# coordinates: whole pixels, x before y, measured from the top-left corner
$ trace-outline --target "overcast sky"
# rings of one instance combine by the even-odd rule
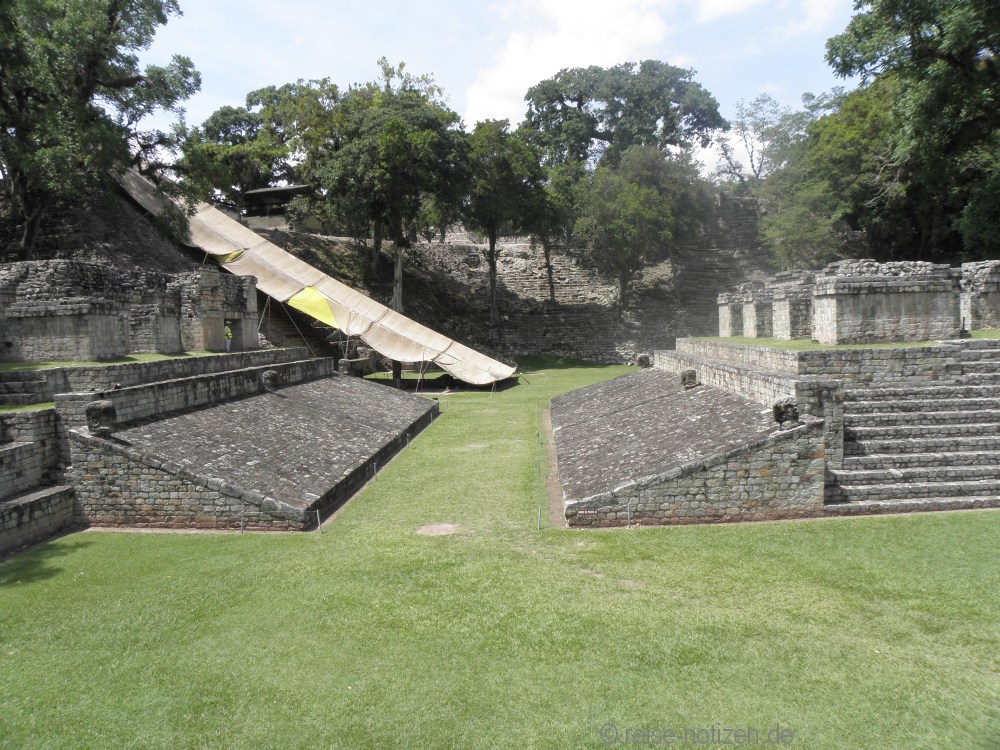
[[[517,125],[527,109],[523,99],[528,88],[567,67],[606,66],[652,58],[696,71],[695,79],[717,98],[723,115],[731,119],[739,99],[749,100],[765,91],[787,105],[798,106],[802,92],[820,93],[844,82],[836,78],[824,61],[825,40],[844,29],[851,15],[852,0],[444,0],[180,0],[183,15],[161,28],[146,61],[165,62],[175,53],[189,56],[203,76],[202,91],[186,103],[188,123],[196,125],[222,105],[243,106],[247,92],[271,84],[327,77],[342,87],[378,78],[377,60],[384,55],[392,63],[403,61],[412,74],[430,73],[445,90],[449,105],[463,117],[467,130],[482,119],[507,118]]]

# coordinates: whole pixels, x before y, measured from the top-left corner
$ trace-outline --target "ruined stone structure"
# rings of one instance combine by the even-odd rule
[[[274,349],[230,355],[100,367],[58,368],[54,408],[0,415],[0,554],[75,525],[111,525],[186,528],[297,530],[312,528],[365,482],[437,414],[437,403],[336,373],[334,359],[310,359],[304,350]],[[75,385],[82,390],[63,392],[58,388]],[[6,385],[9,373],[2,373],[0,386]]]
[[[719,197],[701,235],[677,244],[670,259],[648,265],[637,275],[630,300],[621,312],[617,305],[617,280],[584,250],[553,246],[548,264],[542,245],[515,238],[501,242],[498,260],[498,291],[503,324],[497,338],[482,341],[480,331],[462,329],[465,317],[488,321],[487,264],[484,245],[466,234],[448,235],[448,244],[420,244],[410,253],[409,264],[439,275],[469,307],[457,310],[459,319],[432,321],[416,317],[432,327],[441,326],[446,333],[462,330],[462,340],[478,341],[508,355],[556,354],[577,357],[595,362],[636,362],[641,354],[673,346],[677,336],[714,335],[719,317],[714,295],[742,281],[751,273],[767,267],[767,257],[759,242],[757,205],[753,200]]]
[[[233,321],[234,347],[238,351],[258,348],[256,328],[256,294],[253,280],[223,274],[215,267],[203,266],[190,273],[170,274],[123,270],[108,265],[49,259],[0,265],[0,361],[93,360],[110,359],[136,353],[174,353],[197,350],[222,350],[225,319]]]
[[[929,346],[801,351],[683,339],[675,351],[657,351],[655,369],[552,400],[553,421],[566,518],[572,527],[697,523],[873,513],[1000,507],[1000,340],[956,340]],[[685,390],[691,371],[696,372],[697,387]]]
[[[959,338],[967,330],[1000,326],[1000,262],[968,263],[959,268],[921,262],[880,263],[869,260],[853,260],[836,262],[814,274],[803,272],[784,273],[759,282],[749,282],[717,297],[720,337],[743,336],[750,338],[811,339],[824,344],[887,343]]]

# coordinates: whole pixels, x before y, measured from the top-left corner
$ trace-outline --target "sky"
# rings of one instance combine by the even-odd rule
[[[695,72],[694,79],[717,98],[723,116],[731,120],[738,104],[765,92],[787,106],[797,107],[804,92],[819,94],[841,84],[851,89],[856,83],[836,78],[824,59],[826,39],[845,29],[852,13],[853,0],[367,0],[179,0],[183,14],[161,27],[143,62],[166,63],[174,53],[189,56],[202,76],[202,90],[186,103],[188,124],[198,125],[220,106],[243,106],[247,92],[269,85],[327,77],[342,87],[378,79],[378,59],[384,56],[392,63],[404,62],[412,75],[430,74],[444,90],[448,105],[461,115],[468,131],[480,120],[508,118],[515,125],[525,118],[524,95],[530,87],[567,67],[603,66],[654,58]]]

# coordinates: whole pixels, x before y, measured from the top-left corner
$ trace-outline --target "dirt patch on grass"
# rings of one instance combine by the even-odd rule
[[[417,535],[430,536],[437,536],[454,534],[459,528],[458,524],[439,523],[422,526],[417,531]]]

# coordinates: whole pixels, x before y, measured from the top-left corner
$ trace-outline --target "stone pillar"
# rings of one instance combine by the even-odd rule
[[[987,261],[975,263],[967,263],[962,265],[960,317],[964,323],[964,330],[974,330],[992,328],[1000,328],[1000,261]]]
[[[766,292],[757,292],[747,299],[743,306],[743,335],[747,338],[769,338],[773,336],[773,300],[771,294]]]
[[[774,292],[773,305],[773,337],[780,340],[809,339],[812,334],[812,294],[799,290],[791,290],[779,289]]]
[[[719,337],[726,337],[743,336],[743,300],[741,295],[721,294],[718,296],[719,312]]]

